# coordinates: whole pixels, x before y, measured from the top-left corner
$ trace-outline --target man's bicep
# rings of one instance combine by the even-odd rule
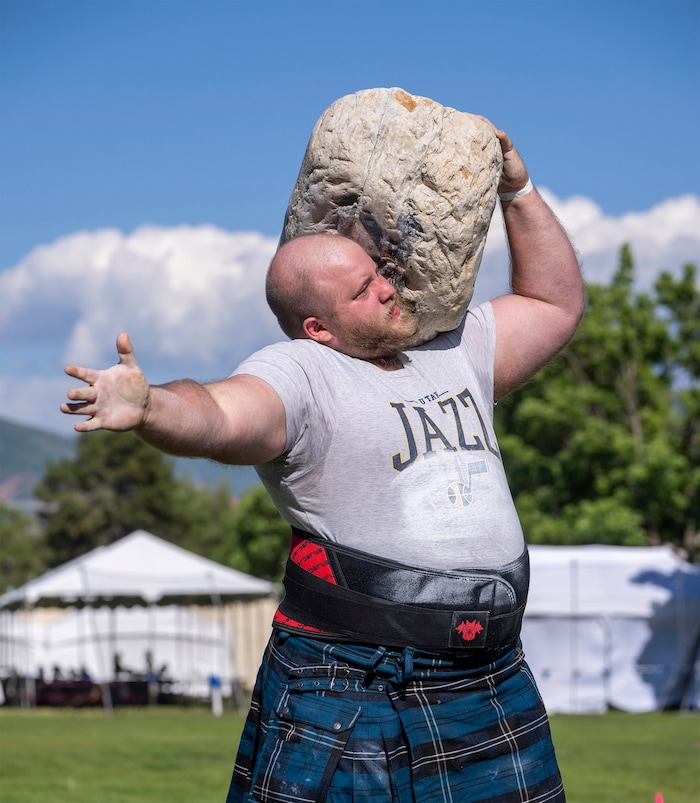
[[[224,414],[226,434],[221,452],[216,457],[219,461],[233,464],[254,465],[268,462],[281,456],[286,444],[286,415],[284,405],[279,395],[267,382],[253,375],[239,374],[225,380],[207,385],[207,389]]]
[[[560,308],[541,300],[515,295],[507,295],[492,300],[496,326],[496,343],[494,377],[494,391],[496,400],[525,383],[552,359],[566,345],[575,329],[572,325],[570,316]]]

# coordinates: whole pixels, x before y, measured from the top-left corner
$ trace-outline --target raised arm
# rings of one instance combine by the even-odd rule
[[[258,464],[277,458],[284,449],[286,434],[285,412],[281,399],[269,385],[256,377],[243,375],[204,385],[187,379],[161,385],[150,385],[139,367],[128,335],[122,332],[117,339],[118,364],[104,371],[69,365],[65,373],[84,382],[85,386],[68,391],[69,401],[60,406],[64,413],[90,417],[75,424],[76,431],[87,432],[102,429],[117,431],[133,431],[146,442],[167,453],[181,456],[204,457],[231,464]]]
[[[524,383],[557,354],[573,336],[584,310],[584,291],[578,259],[566,233],[538,192],[534,189],[521,197],[501,202],[511,258],[511,280],[512,294],[494,299],[492,303],[496,319],[495,397],[499,398]],[[499,193],[514,193],[528,185],[528,175],[524,163],[505,132],[496,130],[505,158]]]

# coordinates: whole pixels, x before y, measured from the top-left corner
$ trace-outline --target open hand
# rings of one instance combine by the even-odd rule
[[[128,431],[140,426],[145,420],[148,412],[150,397],[150,387],[136,360],[128,333],[121,333],[117,338],[116,344],[119,362],[111,368],[100,370],[68,365],[65,369],[66,374],[84,382],[87,386],[69,390],[67,394],[70,401],[62,404],[60,410],[67,414],[89,416],[88,420],[78,422],[73,428],[80,433],[102,429],[117,431]]]

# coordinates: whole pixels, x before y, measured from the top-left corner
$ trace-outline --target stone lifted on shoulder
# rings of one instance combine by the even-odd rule
[[[501,148],[491,126],[476,115],[461,112],[396,88],[367,89],[338,99],[323,114],[314,127],[286,213],[281,244],[302,234],[336,231],[360,244],[377,261],[381,273],[393,282],[404,301],[415,310],[420,324],[410,346],[429,340],[439,332],[451,330],[461,322],[470,303],[496,198],[502,163]]]

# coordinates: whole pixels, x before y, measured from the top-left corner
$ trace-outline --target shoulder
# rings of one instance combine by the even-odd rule
[[[311,340],[300,339],[276,343],[261,349],[242,362],[233,372],[232,377],[250,375],[263,380],[278,394],[288,412],[295,409],[304,412],[315,410],[320,406],[330,406],[335,393],[335,378],[337,374],[337,359],[346,355],[339,355],[330,348]]]
[[[260,349],[241,362],[232,375],[251,373],[256,374],[260,371],[293,371],[304,370],[311,367],[316,368],[328,361],[330,349],[311,340],[301,339],[276,342]]]

